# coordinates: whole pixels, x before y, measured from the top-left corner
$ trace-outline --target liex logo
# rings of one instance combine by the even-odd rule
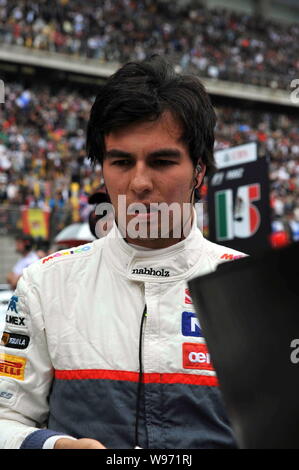
[[[16,316],[10,315],[7,314],[6,316],[6,320],[5,320],[7,324],[9,324],[17,326],[24,327],[26,326],[25,321],[25,317]]]
[[[183,313],[182,311],[182,316],[181,327],[183,336],[202,337],[202,331],[200,326],[199,321],[195,313],[186,311],[184,311]]]
[[[8,305],[7,312],[13,312],[11,313],[16,314],[18,315],[14,315],[7,313],[6,316],[6,323],[9,324],[17,326],[25,327],[25,317],[21,317],[19,314],[18,307],[19,296],[13,295],[10,300]]]

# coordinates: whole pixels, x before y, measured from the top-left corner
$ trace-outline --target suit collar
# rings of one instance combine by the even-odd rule
[[[158,282],[167,282],[191,276],[197,267],[202,254],[202,247],[204,239],[196,224],[196,217],[194,217],[194,221],[189,235],[183,240],[169,247],[155,250],[148,250],[136,249],[125,241],[119,231],[116,224],[115,224],[106,238],[109,254],[109,259],[113,268],[118,270],[129,279],[135,281]]]

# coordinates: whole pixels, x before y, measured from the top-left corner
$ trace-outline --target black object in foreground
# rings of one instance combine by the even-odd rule
[[[188,283],[193,301],[219,381],[226,407],[239,447],[252,449],[299,448],[299,242],[281,249],[270,251],[258,256],[240,259],[220,265],[216,272],[195,278]]]

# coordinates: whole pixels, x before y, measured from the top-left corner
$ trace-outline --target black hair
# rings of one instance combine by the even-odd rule
[[[42,250],[47,252],[49,250],[50,246],[50,242],[47,240],[41,237],[38,237],[34,239],[35,245],[35,250]]]
[[[170,111],[175,118],[181,123],[183,129],[182,140],[187,146],[194,168],[200,161],[207,165],[207,175],[214,171],[215,165],[213,152],[214,146],[214,130],[216,122],[216,116],[209,96],[199,78],[194,75],[180,74],[175,71],[174,67],[159,55],[153,55],[148,59],[141,62],[129,62],[112,75],[101,88],[92,107],[87,128],[87,153],[92,163],[98,162],[102,164],[105,153],[105,145],[104,138],[111,132],[137,122],[155,121],[166,111]]]
[[[28,234],[20,233],[18,233],[15,238],[16,241],[23,241],[24,250],[28,252],[29,252],[32,250],[34,241],[32,236]]]

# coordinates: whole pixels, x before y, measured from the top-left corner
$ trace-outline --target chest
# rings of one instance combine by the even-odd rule
[[[70,293],[67,286],[56,295],[51,304],[51,319],[46,329],[53,363],[56,369],[82,369],[139,371],[140,350],[145,374],[210,374],[213,370],[200,325],[185,281],[165,283],[153,282],[135,282],[110,274],[105,277],[105,283],[100,282],[93,286],[79,286]],[[141,318],[146,304],[146,315],[141,331]]]

